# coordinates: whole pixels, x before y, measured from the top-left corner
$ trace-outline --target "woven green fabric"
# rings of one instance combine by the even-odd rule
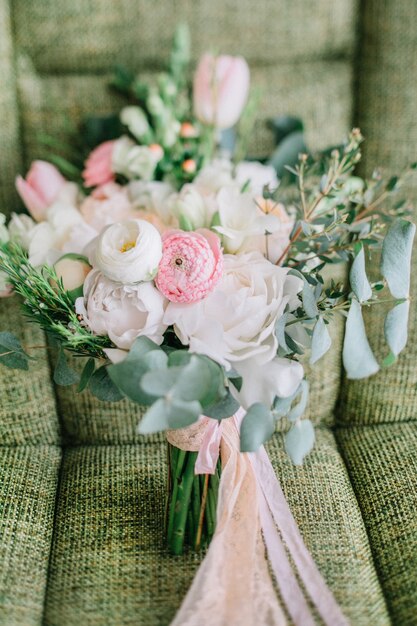
[[[40,626],[42,619],[54,515],[54,509],[61,449],[50,446],[22,446],[15,447],[0,447],[0,625],[5,626]]]
[[[199,560],[199,556],[191,553],[179,558],[167,555],[163,545],[166,451],[164,443],[126,446],[84,446],[68,449],[65,453],[60,488],[46,604],[45,622],[47,626],[71,626],[80,622],[87,626],[133,624],[140,626],[168,625],[191,581]],[[331,433],[325,429],[318,429],[318,442],[304,469],[292,467],[282,450],[282,438],[277,434],[268,449],[305,540],[321,570],[354,626],[383,625],[390,623],[372,560],[368,540],[348,476]]]
[[[340,429],[337,435],[361,509],[372,547],[375,563],[394,624],[402,626],[415,624],[417,615],[417,540],[416,521],[417,499],[416,479],[417,471],[417,423],[404,423]]]
[[[30,347],[39,346],[37,350],[30,350],[31,354],[36,354],[37,362],[31,362],[29,371],[7,369],[2,364],[0,368],[0,446],[26,444],[58,444],[60,440],[60,430],[56,408],[54,389],[50,379],[50,373],[48,363],[48,355],[45,347],[45,339],[43,333],[33,324],[29,324],[25,321],[20,313],[20,302],[17,297],[8,299],[0,299],[0,331],[6,330],[15,333],[21,340],[24,347]]]

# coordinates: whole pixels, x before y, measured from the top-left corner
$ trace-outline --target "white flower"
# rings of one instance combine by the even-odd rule
[[[241,247],[240,251],[260,251],[271,263],[276,263],[289,244],[290,235],[294,225],[294,218],[289,215],[283,205],[272,200],[260,197],[256,201],[258,215],[263,215],[268,216],[268,222],[267,227],[262,234],[256,234],[248,236]],[[265,234],[265,230],[267,230],[269,234]]]
[[[173,194],[169,200],[169,203],[172,214],[179,219],[182,218],[186,220],[193,230],[209,227],[213,213],[210,209],[210,203],[206,201],[205,197],[201,195],[196,185],[190,183],[183,186],[181,190],[178,194]]]
[[[6,217],[4,214],[0,213],[0,243],[7,243],[9,240],[9,232],[7,227],[5,223],[6,221]]]
[[[133,140],[126,136],[123,136],[114,142],[111,160],[112,158],[111,168],[113,172],[121,174],[127,176],[127,164],[129,152],[133,148],[137,145]]]
[[[227,252],[234,253],[238,252],[242,247],[247,238],[256,235],[263,235],[267,232],[274,232],[279,226],[279,220],[276,216],[263,213],[258,207],[251,193],[242,193],[235,187],[227,187],[220,190],[217,196],[217,200],[220,225],[213,228],[223,236],[224,247]]]
[[[31,217],[25,214],[20,214],[12,213],[12,216],[8,226],[11,241],[12,240],[19,244],[23,249],[28,250],[32,238],[32,234],[37,224]]]
[[[229,186],[234,184],[233,173],[233,163],[228,159],[215,159],[204,167],[201,170],[194,180],[194,183],[202,194],[208,195],[217,193],[222,187]]]
[[[269,187],[272,191],[277,187],[279,183],[274,166],[267,166],[255,161],[241,161],[236,167],[235,177],[240,189],[249,182],[249,189],[255,196],[262,195],[263,187]]]
[[[139,219],[116,223],[105,228],[92,244],[89,253],[89,259],[92,266],[102,271],[105,276],[115,281],[128,284],[151,280],[155,274],[162,256],[162,242],[161,237],[157,229],[147,221]]]
[[[110,280],[97,270],[93,270],[88,275],[84,284],[84,297],[76,299],[76,313],[83,316],[84,322],[94,334],[108,336],[118,348],[128,350],[138,336],[146,336],[157,344],[161,344],[166,327],[162,321],[164,312],[165,300],[161,293],[149,282],[132,285],[121,285]]]
[[[174,189],[170,183],[158,181],[132,181],[127,186],[128,195],[135,208],[143,210],[158,216],[166,226],[177,227],[177,222],[172,217],[167,199],[174,193]]]
[[[165,324],[172,325],[182,344],[189,345],[189,351],[207,355],[228,369],[232,367],[246,378],[240,400],[246,408],[256,400],[270,405],[275,395],[292,395],[303,375],[302,365],[289,365],[276,357],[278,343],[275,333],[275,324],[288,305],[290,309],[298,305],[297,294],[302,285],[301,279],[288,275],[288,269],[274,266],[257,252],[234,256],[225,254],[223,275],[216,288],[207,298],[193,305],[169,303],[164,319]],[[282,372],[282,377],[277,381],[269,371]],[[248,372],[257,371],[252,377]]]
[[[163,155],[163,150],[159,145],[141,146],[134,144],[129,138],[123,137],[116,142],[113,149],[112,158],[112,168],[115,172],[123,175],[129,179],[138,178],[148,181],[152,179],[157,164]]]
[[[37,224],[30,233],[29,254],[29,260],[35,266],[39,266],[47,263],[52,265],[60,256],[65,244],[70,237],[74,227],[83,223],[83,219],[77,207],[79,199],[79,193],[77,185],[73,183],[66,183],[61,190],[57,198],[47,210],[46,217],[46,221]],[[71,250],[77,253],[78,250]]]
[[[123,108],[120,114],[120,119],[122,123],[128,127],[130,131],[138,140],[142,140],[149,133],[150,127],[146,116],[143,110],[137,106],[128,106]]]

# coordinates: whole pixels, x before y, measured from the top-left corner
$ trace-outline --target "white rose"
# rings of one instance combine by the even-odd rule
[[[249,182],[249,190],[255,195],[262,195],[263,189],[266,186],[273,190],[277,187],[279,183],[274,166],[267,166],[255,161],[241,161],[236,167],[235,176],[240,188]]]
[[[191,183],[183,186],[180,193],[173,195],[169,200],[170,208],[173,215],[179,219],[182,217],[189,223],[192,229],[205,228],[210,226],[212,212],[210,209],[210,205],[200,193],[197,186]]]
[[[139,219],[116,223],[105,228],[91,245],[89,252],[89,259],[92,266],[102,271],[104,275],[112,280],[126,284],[152,280],[156,272],[162,256],[162,242],[161,237],[157,229],[147,221]]]
[[[112,342],[119,348],[128,350],[138,336],[146,336],[157,344],[161,344],[166,327],[163,322],[165,300],[161,293],[149,282],[132,285],[121,285],[110,280],[97,270],[93,270],[88,275],[84,284],[84,297],[76,300],[76,313],[82,315],[84,323],[96,335],[108,335]]]
[[[123,108],[120,114],[120,119],[122,123],[128,127],[130,131],[138,140],[142,140],[149,133],[150,127],[146,116],[143,110],[137,106],[128,106]]]
[[[239,189],[235,187],[227,187],[220,190],[217,196],[217,200],[220,225],[213,228],[223,236],[223,241],[226,252],[235,253],[241,250],[247,238],[257,235],[263,235],[267,232],[273,232],[279,228],[280,222],[277,216],[267,214],[261,211],[250,193],[240,193]]]
[[[253,402],[260,401],[270,405],[275,395],[291,395],[298,385],[303,375],[302,366],[277,357],[278,342],[275,333],[275,324],[288,305],[290,309],[298,304],[297,294],[302,286],[301,280],[288,274],[288,269],[273,265],[257,252],[234,256],[225,254],[223,275],[216,288],[207,298],[193,305],[169,303],[163,321],[173,327],[182,344],[190,346],[190,351],[207,355],[228,369],[232,367],[246,378],[239,399],[246,408]],[[284,373],[277,380],[268,371]]]
[[[28,250],[32,238],[32,234],[37,224],[31,217],[25,214],[20,214],[12,213],[12,216],[8,226],[11,241],[12,240],[19,244],[23,249]]]

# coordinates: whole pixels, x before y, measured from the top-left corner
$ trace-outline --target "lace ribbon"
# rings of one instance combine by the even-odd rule
[[[198,451],[195,473],[214,473],[220,451],[222,462],[222,471],[218,501],[216,530],[208,551],[171,626],[285,626],[287,619],[275,592],[268,566],[269,562],[287,612],[295,626],[314,626],[315,622],[311,608],[299,583],[299,579],[326,626],[348,626],[347,622],[316,566],[303,541],[264,447],[256,453],[240,453],[240,426],[244,413],[241,409],[236,415],[220,422],[205,417],[190,428],[168,432],[168,441],[181,449]],[[299,577],[295,575],[289,556],[297,569]]]

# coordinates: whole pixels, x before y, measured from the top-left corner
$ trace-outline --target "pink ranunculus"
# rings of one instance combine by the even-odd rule
[[[199,301],[212,291],[222,275],[223,263],[223,255],[221,250],[220,241],[217,235],[206,229],[201,229],[191,232],[186,232],[178,230],[172,230],[163,235],[163,254],[155,281],[158,288],[171,302],[184,303],[190,303]]]
[[[196,116],[202,123],[222,129],[234,126],[240,117],[247,100],[249,91],[250,75],[249,68],[246,62],[242,57],[222,56],[217,57],[210,54],[204,54],[200,61],[194,77],[193,92],[194,111]]]
[[[112,155],[115,142],[114,139],[101,144],[91,152],[85,163],[85,168],[82,175],[83,175],[85,186],[90,187],[101,185],[114,180],[115,176],[112,170]]]
[[[43,221],[46,217],[46,212],[49,206],[54,202],[62,188],[67,182],[54,165],[45,161],[38,160],[33,162],[25,179],[19,175],[16,179],[16,188],[20,196],[31,215],[38,222]]]

